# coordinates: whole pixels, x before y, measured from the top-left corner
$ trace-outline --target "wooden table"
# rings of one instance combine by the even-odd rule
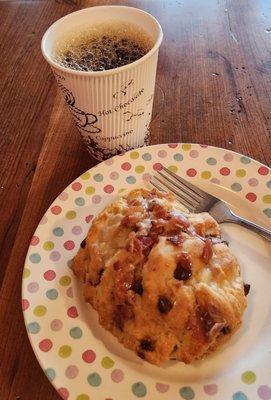
[[[32,235],[40,219],[55,197],[76,177],[95,164],[86,151],[67,111],[49,67],[43,59],[40,50],[41,37],[49,25],[64,15],[84,7],[110,3],[131,5],[151,12],[161,23],[165,36],[160,52],[153,120],[151,125],[152,143],[178,142],[195,142],[219,146],[245,154],[270,166],[271,160],[271,84],[271,0],[205,0],[151,1],[90,1],[62,0],[2,1],[0,2],[1,72],[0,90],[1,96],[0,175],[1,214],[0,235],[1,246],[0,291],[0,400],[51,400],[59,398],[40,368],[29,343],[25,330],[20,303],[21,274],[27,249]]]

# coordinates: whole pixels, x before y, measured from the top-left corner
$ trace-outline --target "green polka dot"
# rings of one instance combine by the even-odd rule
[[[271,218],[271,208],[266,208],[268,209],[264,209],[263,211],[265,215],[269,218]]]
[[[59,280],[60,285],[62,286],[66,286],[70,285],[71,281],[71,277],[66,275],[64,276],[62,276]]]
[[[72,350],[71,346],[67,345],[64,345],[60,347],[58,351],[58,355],[62,358],[67,358],[72,354]]]
[[[269,204],[271,203],[271,195],[264,195],[262,199],[264,203]]]
[[[43,249],[47,251],[51,251],[54,247],[54,243],[52,241],[48,241],[43,244]]]
[[[215,158],[211,157],[206,160],[206,161],[208,165],[216,165],[217,164],[217,160]]]
[[[84,206],[85,205],[85,201],[83,197],[79,197],[75,199],[75,204],[79,206]]]
[[[172,172],[175,173],[179,170],[178,169],[175,165],[172,165],[167,168]]]
[[[106,369],[109,369],[113,367],[115,363],[111,358],[106,356],[105,358],[104,356],[101,362],[102,367]]]
[[[256,376],[254,372],[252,371],[247,371],[243,373],[241,377],[242,381],[247,384],[251,384],[255,382],[256,380]]]
[[[39,305],[35,307],[33,312],[35,316],[40,317],[44,316],[46,314],[47,310],[47,308],[46,307],[42,305]]]
[[[69,211],[65,214],[65,215],[67,219],[71,220],[75,218],[76,218],[76,212],[72,210],[71,210]]]
[[[77,396],[76,399],[77,400],[90,400],[89,396],[86,394],[81,394]]]
[[[58,237],[59,237],[63,236],[64,232],[64,231],[61,227],[57,227],[53,229],[53,234]]]
[[[176,155],[175,153],[173,157],[174,159],[174,160],[178,161],[182,161],[184,157],[183,156],[181,153],[176,153]]]
[[[194,399],[195,395],[195,394],[192,388],[190,387],[182,387],[179,392],[181,397],[186,400],[190,400]]]
[[[136,183],[136,178],[133,176],[129,176],[126,178],[126,182],[130,184],[132,184]]]
[[[89,186],[85,189],[85,193],[88,195],[91,195],[95,193],[95,188],[91,186]]]
[[[93,179],[97,182],[102,182],[103,180],[103,175],[99,173],[97,175],[96,173],[93,177]]]
[[[242,185],[236,182],[231,185],[231,189],[236,192],[238,192],[242,190]]]
[[[47,377],[50,381],[53,381],[55,378],[56,377],[56,373],[55,373],[54,369],[50,368],[48,368],[44,371]]]
[[[243,156],[240,158],[240,162],[244,164],[249,164],[251,161],[251,159],[247,157]]]
[[[30,275],[30,269],[26,268],[24,268],[23,273],[23,279],[27,279]]]
[[[30,255],[29,258],[32,263],[39,263],[41,261],[41,257],[38,253],[34,253]]]
[[[55,289],[50,289],[46,291],[46,297],[51,300],[56,300],[58,296],[58,291]]]
[[[130,153],[130,157],[131,159],[135,159],[139,158],[139,152],[135,151],[134,151]]]
[[[212,174],[211,173],[210,171],[204,171],[201,173],[201,177],[204,179],[210,179]]]
[[[80,339],[82,337],[83,333],[81,329],[82,328],[76,327],[74,327],[70,329],[70,336],[75,339]]]
[[[246,175],[246,171],[243,169],[240,169],[236,170],[236,176],[239,177],[245,177]]]
[[[150,161],[152,158],[151,154],[147,153],[144,153],[142,156],[142,158],[146,161]]]
[[[135,172],[138,173],[143,173],[145,171],[145,167],[141,165],[139,165],[135,167]]]
[[[90,385],[94,387],[96,387],[100,385],[102,380],[99,374],[97,373],[92,373],[88,375],[87,380],[89,384]]]
[[[28,324],[27,327],[27,331],[32,334],[37,334],[40,330],[40,325],[36,322],[32,322]]]
[[[266,184],[267,187],[270,188],[271,188],[271,180],[269,180]]]
[[[191,148],[192,147],[191,144],[184,144],[183,143],[182,148],[184,151],[189,151]]]
[[[90,177],[90,173],[88,172],[86,172],[84,173],[79,177],[83,180],[88,180]]]
[[[132,385],[132,391],[135,396],[140,397],[144,397],[146,395],[147,391],[146,386],[141,382],[137,382]]]

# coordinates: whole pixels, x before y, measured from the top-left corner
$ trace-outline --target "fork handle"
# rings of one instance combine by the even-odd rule
[[[271,242],[271,231],[241,217],[235,214],[231,211],[230,212],[227,218],[224,222],[228,222],[237,224],[249,229],[253,231],[261,236],[266,240]]]

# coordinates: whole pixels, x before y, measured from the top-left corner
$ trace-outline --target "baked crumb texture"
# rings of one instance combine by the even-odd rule
[[[240,326],[242,315],[247,305],[243,282],[240,276],[239,266],[228,246],[221,238],[218,223],[207,213],[193,214],[177,202],[173,194],[167,194],[154,190],[137,189],[111,204],[94,220],[87,236],[73,262],[73,271],[84,283],[84,295],[86,300],[98,312],[100,324],[114,335],[126,347],[134,351],[141,358],[158,365],[170,359],[175,359],[188,363],[202,358],[228,340]]]

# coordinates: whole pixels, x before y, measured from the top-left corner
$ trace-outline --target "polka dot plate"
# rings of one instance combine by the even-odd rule
[[[141,398],[148,400],[194,399],[203,400],[244,400],[271,399],[271,299],[270,295],[271,269],[271,246],[255,234],[236,225],[222,224],[223,234],[239,261],[244,279],[251,287],[243,324],[238,333],[221,350],[201,361],[188,365],[172,361],[161,367],[151,365],[138,358],[130,351],[123,348],[112,335],[99,326],[96,313],[84,302],[80,285],[70,269],[72,259],[86,235],[92,220],[106,205],[126,190],[149,185],[148,181],[151,175],[163,165],[226,201],[240,214],[267,227],[271,228],[271,169],[249,158],[223,149],[193,144],[165,144],[138,149],[110,159],[85,172],[61,193],[44,215],[31,241],[23,272],[22,305],[27,331],[36,356],[46,375],[63,399],[76,400],[130,400]]]

